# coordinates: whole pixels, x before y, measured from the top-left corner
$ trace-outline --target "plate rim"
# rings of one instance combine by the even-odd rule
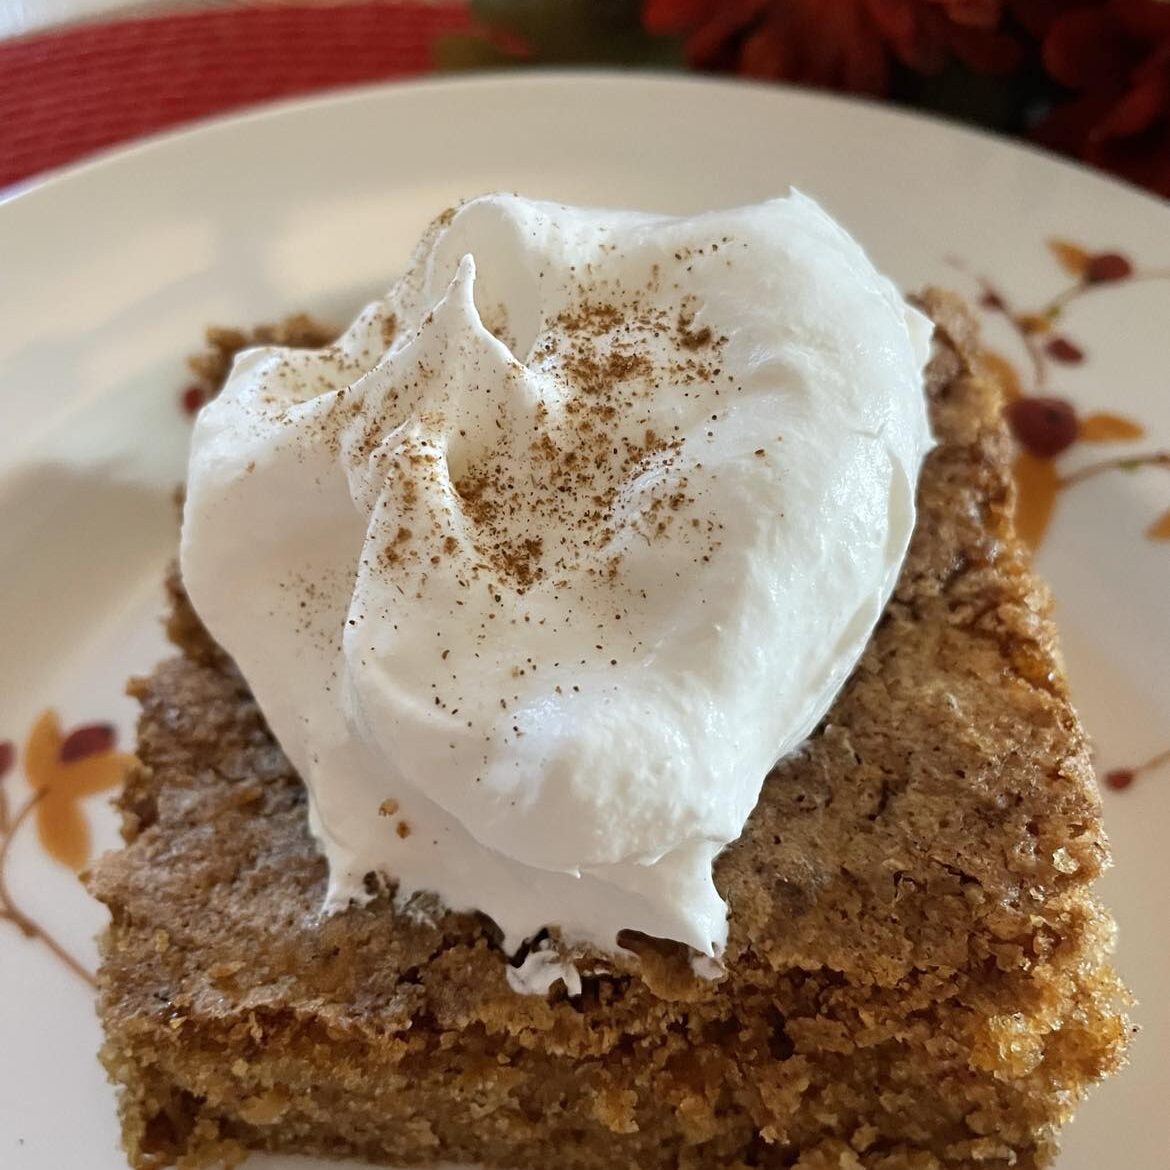
[[[45,193],[55,192],[94,173],[174,149],[191,139],[205,141],[244,126],[295,117],[303,111],[354,105],[399,94],[466,92],[497,89],[518,90],[565,86],[601,85],[616,88],[684,89],[783,102],[802,102],[900,127],[915,123],[983,148],[1000,149],[1022,161],[1051,166],[1075,181],[1085,181],[1170,215],[1170,200],[1028,141],[883,99],[819,89],[782,82],[666,70],[539,67],[425,74],[328,89],[255,103],[235,110],[213,114],[97,150],[83,158],[35,174],[0,189],[0,211]]]

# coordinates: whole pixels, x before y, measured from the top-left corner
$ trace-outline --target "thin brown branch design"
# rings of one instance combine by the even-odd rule
[[[116,751],[114,727],[104,723],[85,724],[63,734],[54,711],[45,711],[36,719],[26,739],[21,760],[31,793],[13,814],[7,780],[16,761],[16,747],[9,741],[0,741],[0,921],[11,922],[25,937],[39,942],[76,975],[93,985],[93,975],[49,930],[22,909],[14,899],[8,878],[13,843],[27,821],[35,821],[38,839],[49,856],[74,870],[82,868],[89,858],[90,834],[83,799],[119,784],[134,757]]]
[[[42,925],[33,919],[18,907],[12,896],[7,883],[7,869],[11,845],[23,825],[44,795],[43,790],[33,793],[21,807],[6,827],[0,842],[0,919],[10,922],[27,938],[40,942],[60,961],[86,983],[96,987],[94,975]]]

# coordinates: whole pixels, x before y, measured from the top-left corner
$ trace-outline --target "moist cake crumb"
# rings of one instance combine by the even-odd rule
[[[168,632],[180,652],[130,688],[142,704],[137,765],[120,799],[125,847],[96,864],[89,886],[111,911],[99,977],[105,1066],[118,1086],[124,1145],[134,1168],[232,1163],[250,1149],[346,1156],[405,1166],[461,1161],[517,1170],[695,1170],[711,1166],[817,1170],[1029,1170],[1052,1161],[1059,1127],[1089,1084],[1120,1066],[1128,1032],[1123,991],[1109,961],[1114,926],[1090,891],[1108,856],[1085,735],[1068,700],[1045,591],[1012,529],[1011,445],[1000,418],[1000,392],[980,360],[973,321],[956,297],[930,290],[920,300],[939,328],[926,383],[937,444],[920,477],[918,525],[896,591],[859,665],[814,736],[773,770],[741,837],[716,859],[716,885],[730,908],[730,939],[720,965],[697,962],[684,946],[624,932],[625,959],[571,951],[580,993],[556,981],[545,996],[517,995],[493,923],[424,903],[396,913],[385,889],[369,905],[322,918],[327,870],[308,831],[306,794],[231,661],[204,631],[173,574]],[[218,383],[246,335],[226,330],[199,371]],[[302,318],[263,339],[321,345],[328,333]]]

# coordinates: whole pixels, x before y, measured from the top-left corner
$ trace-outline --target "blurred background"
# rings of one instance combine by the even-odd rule
[[[291,95],[443,71],[552,66],[682,70],[817,87],[907,106],[1032,141],[1170,198],[1170,0],[418,0],[414,2],[244,3],[190,0],[0,0],[0,188],[103,149],[192,120]]]

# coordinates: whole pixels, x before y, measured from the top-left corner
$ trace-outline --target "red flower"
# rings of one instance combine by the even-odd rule
[[[719,0],[644,0],[643,22],[650,33],[683,36],[689,64],[702,69],[730,69],[754,77],[775,78],[856,92],[880,94],[887,89],[890,64],[896,61],[920,72],[937,73],[952,56],[985,73],[1007,71],[1018,63],[1019,49],[1016,41],[999,31],[1003,10],[1003,0]]]
[[[1042,144],[1070,153],[1170,197],[1170,4],[1162,0],[1105,0],[1101,3],[1067,9],[1048,21],[1042,47],[1044,66],[1052,78],[1077,94],[1069,103],[1056,108],[1035,132]]]

